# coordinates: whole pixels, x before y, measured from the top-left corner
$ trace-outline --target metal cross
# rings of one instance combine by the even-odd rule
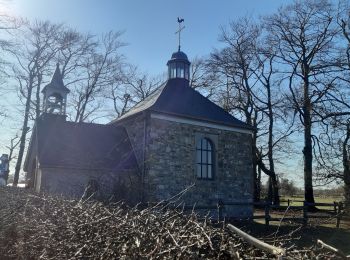
[[[185,27],[186,26],[181,26],[181,23],[185,21],[184,20],[183,18],[179,18],[178,16],[177,20],[179,25],[179,29],[174,33],[177,34],[178,34],[178,51],[180,51],[180,50],[181,44],[180,46],[181,40],[181,32]]]

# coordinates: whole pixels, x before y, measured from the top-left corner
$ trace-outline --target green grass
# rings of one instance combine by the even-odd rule
[[[335,228],[336,218],[324,219],[309,219],[308,225],[300,230],[296,235],[301,237],[295,241],[295,244],[302,247],[309,247],[315,244],[318,239],[339,249],[343,250],[346,254],[350,254],[350,218],[344,217],[340,223],[340,228]],[[277,221],[271,221],[268,229],[265,228],[265,219],[258,219],[260,220],[255,220],[251,228],[253,236],[260,237],[268,236],[278,229],[281,234],[287,234],[297,228],[301,223],[289,222],[285,221],[281,223]],[[341,201],[343,199],[339,197],[333,197],[315,197],[315,203],[332,203]],[[304,198],[302,197],[296,197],[284,196],[280,198],[283,201],[290,199],[292,206],[302,206]],[[286,217],[302,217],[303,214],[302,210],[292,210],[287,211]],[[281,218],[284,214],[284,211],[276,211],[272,210],[270,213],[271,217]],[[264,215],[264,209],[255,209],[255,215]],[[333,207],[321,206],[316,207],[320,209],[324,209],[333,210]],[[286,206],[288,202],[282,202],[281,205]],[[309,214],[325,214],[324,213],[316,213]]]

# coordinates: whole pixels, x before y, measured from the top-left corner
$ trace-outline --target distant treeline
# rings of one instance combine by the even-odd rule
[[[280,192],[280,196],[287,196],[304,197],[304,191],[303,189],[296,186],[294,181],[284,178],[280,178],[278,182]],[[344,188],[341,184],[340,186],[332,188],[325,189],[323,188],[315,188],[314,191],[314,196],[317,197],[343,197],[344,193]],[[262,198],[267,197],[268,191],[268,182],[262,185]]]

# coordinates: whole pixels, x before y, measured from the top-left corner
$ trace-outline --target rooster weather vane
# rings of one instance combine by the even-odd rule
[[[178,16],[177,20],[179,27],[179,29],[174,33],[177,34],[178,34],[178,51],[180,51],[180,50],[181,44],[180,46],[181,40],[181,32],[185,27],[186,26],[181,26],[181,23],[185,22],[184,21],[184,19],[183,18],[179,18]]]

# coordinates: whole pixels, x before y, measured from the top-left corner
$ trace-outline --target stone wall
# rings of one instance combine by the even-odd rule
[[[85,188],[88,183],[89,179],[97,179],[101,173],[94,171],[88,170],[60,168],[49,168],[42,168],[38,171],[41,171],[41,179],[40,192],[51,193],[51,194],[62,195],[69,197],[74,197],[79,198],[83,195]],[[36,190],[39,191],[38,182],[36,184]],[[36,179],[38,179],[38,175]]]
[[[122,126],[124,126],[127,132],[133,149],[138,163],[139,169],[143,170],[144,153],[145,141],[144,136],[146,124],[146,116],[142,113],[139,114],[130,118],[125,119],[121,121],[117,121],[115,124]]]
[[[39,170],[41,173],[41,177],[40,192],[42,192],[59,195],[72,198],[80,198],[84,193],[85,188],[90,180],[95,180],[98,184],[98,190],[97,197],[98,199],[107,200],[112,197],[116,200],[124,200],[130,202],[130,204],[135,204],[139,202],[141,191],[139,178],[136,171],[124,171],[114,174],[108,171],[96,170],[73,169],[67,168],[42,168]],[[39,191],[38,186],[35,190]]]
[[[147,151],[146,158],[147,172],[145,176],[145,182],[148,200],[153,201],[168,199],[194,184],[195,186],[188,191],[182,199],[188,205],[204,205],[208,206],[216,205],[218,201],[229,202],[252,202],[253,196],[253,178],[251,144],[251,135],[247,134],[175,122],[159,119],[151,118],[147,131]],[[199,136],[206,136],[212,140],[215,145],[215,171],[213,180],[197,179],[195,169],[195,143]],[[252,207],[248,206],[241,207],[226,207],[224,213],[228,216],[243,217],[252,215]]]

